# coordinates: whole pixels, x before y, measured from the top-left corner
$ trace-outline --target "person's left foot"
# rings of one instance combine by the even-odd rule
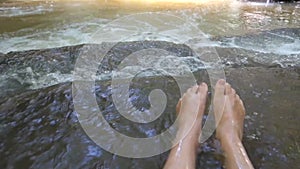
[[[179,130],[183,135],[184,133],[184,138],[191,139],[198,142],[198,139],[200,135],[201,131],[202,119],[204,112],[206,103],[208,87],[207,87],[206,83],[202,83],[201,85],[196,85],[188,89],[187,91],[182,97],[179,101],[176,107],[177,115],[178,113],[179,123]]]

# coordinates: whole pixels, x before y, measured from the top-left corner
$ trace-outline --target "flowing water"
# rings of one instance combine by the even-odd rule
[[[159,12],[177,16],[185,20],[190,24],[194,25],[207,35],[213,37],[217,36],[228,37],[250,33],[257,33],[261,31],[283,28],[298,28],[300,23],[300,4],[288,4],[286,5],[272,4],[267,5],[263,4],[233,2],[225,0],[226,1],[213,1],[210,3],[196,4],[176,4],[168,3],[156,4],[128,3],[116,1],[87,1],[77,2],[53,1],[29,1],[24,2],[14,1],[6,1],[1,3],[0,14],[0,20],[1,24],[0,31],[0,52],[6,53],[10,51],[36,49],[96,42],[99,43],[100,39],[96,39],[91,37],[104,25],[114,20],[127,15],[146,12]],[[242,44],[240,46],[266,52],[283,52],[292,53],[299,52],[299,37],[282,34],[279,32],[274,34],[275,38],[265,39],[264,46],[255,46],[256,44]],[[290,41],[283,41],[269,42],[279,38],[286,38]],[[120,29],[112,29],[113,34],[121,35]],[[140,40],[146,38],[141,35],[133,38],[130,40]],[[157,40],[166,40],[165,37],[156,36]],[[150,30],[146,28],[137,33],[146,32]],[[284,45],[289,47],[282,50],[279,49]],[[240,44],[230,44],[238,47]],[[174,20],[175,25],[178,21]],[[175,34],[169,34],[171,37]]]
[[[121,1],[6,1],[0,1],[0,90],[0,149],[1,155],[0,168],[158,168],[162,168],[169,152],[149,158],[137,159],[126,158],[111,154],[95,144],[84,132],[79,124],[72,100],[71,82],[74,80],[73,73],[75,63],[81,52],[96,45],[79,45],[83,44],[100,44],[96,48],[104,47],[106,42],[119,42],[106,55],[96,75],[95,92],[98,104],[105,118],[114,129],[127,135],[139,137],[151,137],[167,129],[174,120],[175,105],[181,94],[173,78],[154,71],[140,73],[130,84],[129,99],[140,111],[149,109],[148,96],[151,90],[159,88],[166,92],[168,103],[163,116],[149,124],[131,123],[119,114],[112,100],[111,83],[112,72],[126,56],[133,52],[154,47],[171,52],[176,55],[165,60],[174,60],[175,57],[190,67],[198,82],[204,81],[209,83],[209,78],[203,65],[208,63],[196,57],[194,52],[187,46],[180,44],[192,41],[205,48],[213,48],[218,54],[228,81],[234,86],[245,102],[247,113],[245,122],[244,143],[251,160],[256,168],[298,168],[300,164],[299,92],[300,88],[300,3],[280,4],[249,3],[224,0],[196,3],[149,3]],[[217,141],[212,137],[201,146],[201,150],[198,154],[197,168],[222,168],[223,156]],[[181,76],[178,64],[166,64],[164,60],[153,60],[141,57],[140,63],[157,62],[167,68],[175,76]],[[132,76],[137,65],[127,65],[125,76]],[[199,38],[207,39],[204,43]],[[207,69],[213,69],[213,64]]]

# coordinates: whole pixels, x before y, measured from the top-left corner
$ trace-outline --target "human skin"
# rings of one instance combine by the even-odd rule
[[[226,158],[225,167],[229,169],[253,169],[253,166],[250,161],[243,145],[241,141],[242,140],[243,128],[245,113],[245,109],[242,101],[235,91],[225,80],[221,79],[217,83],[215,87],[215,93],[213,103],[214,112],[215,116],[217,129],[216,130],[216,138],[219,139]],[[195,169],[196,155],[197,146],[199,146],[198,139],[201,133],[202,119],[204,113],[207,94],[207,85],[203,82],[201,85],[190,88],[187,91],[179,101],[176,109],[178,114],[182,115],[179,121],[179,128],[178,135],[181,139],[177,145],[173,147],[169,155],[169,157],[163,169]],[[192,128],[188,131],[190,124],[193,124]]]
[[[228,169],[253,169],[253,166],[242,143],[243,129],[245,114],[245,110],[243,102],[240,98],[236,93],[236,91],[232,88],[230,84],[226,83],[225,80],[221,79],[217,83],[215,87],[215,93],[213,102],[213,106],[215,115],[216,123],[216,138],[219,139],[223,150],[225,154],[225,167]]]
[[[206,84],[202,83],[201,85],[197,85],[187,90],[187,91],[180,100],[177,105],[177,113],[183,116],[179,120],[179,130],[177,134],[181,138],[178,145],[173,147],[169,155],[169,157],[163,169],[195,169],[196,156],[196,152],[198,145],[199,147],[198,139],[201,132],[202,121],[203,113],[204,115],[205,106],[207,95],[208,88]],[[193,124],[192,129],[190,126]],[[195,112],[197,114],[191,114]]]

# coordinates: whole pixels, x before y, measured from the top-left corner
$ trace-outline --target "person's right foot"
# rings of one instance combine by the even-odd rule
[[[243,128],[245,113],[245,109],[242,101],[239,96],[233,88],[231,88],[230,84],[226,83],[225,80],[221,79],[217,83],[215,87],[215,92],[213,101],[213,105],[216,123],[217,128],[216,131],[216,136],[222,143],[222,140],[227,139],[235,138],[238,137],[241,141],[243,133]]]

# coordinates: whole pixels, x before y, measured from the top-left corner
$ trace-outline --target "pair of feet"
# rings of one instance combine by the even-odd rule
[[[244,106],[242,101],[235,91],[225,80],[221,79],[216,83],[213,102],[213,106],[216,124],[216,137],[220,140],[222,148],[225,154],[225,167],[229,169],[253,169],[253,166],[241,141],[242,137],[245,112]],[[202,121],[206,103],[208,87],[204,82],[202,84],[191,87],[182,97],[179,101],[177,106],[177,110],[179,121],[179,129],[177,134],[180,139],[179,144],[175,145],[171,150],[168,159],[163,169],[195,169],[196,167],[195,163],[196,159],[196,151],[198,144],[198,139],[201,133]]]
[[[222,79],[217,82],[215,89],[213,103],[213,107],[217,129],[216,127],[216,136],[221,142],[228,141],[232,139],[242,139],[244,118],[245,116],[245,109],[242,101],[239,96],[236,92],[226,81]],[[186,92],[179,101],[176,108],[177,112],[180,116],[179,121],[179,130],[186,135],[184,139],[189,139],[198,144],[198,139],[200,135],[202,126],[202,119],[205,109],[207,97],[208,88],[206,84],[202,83],[201,85],[197,85],[190,88]],[[191,124],[194,124],[192,128],[190,128]]]

